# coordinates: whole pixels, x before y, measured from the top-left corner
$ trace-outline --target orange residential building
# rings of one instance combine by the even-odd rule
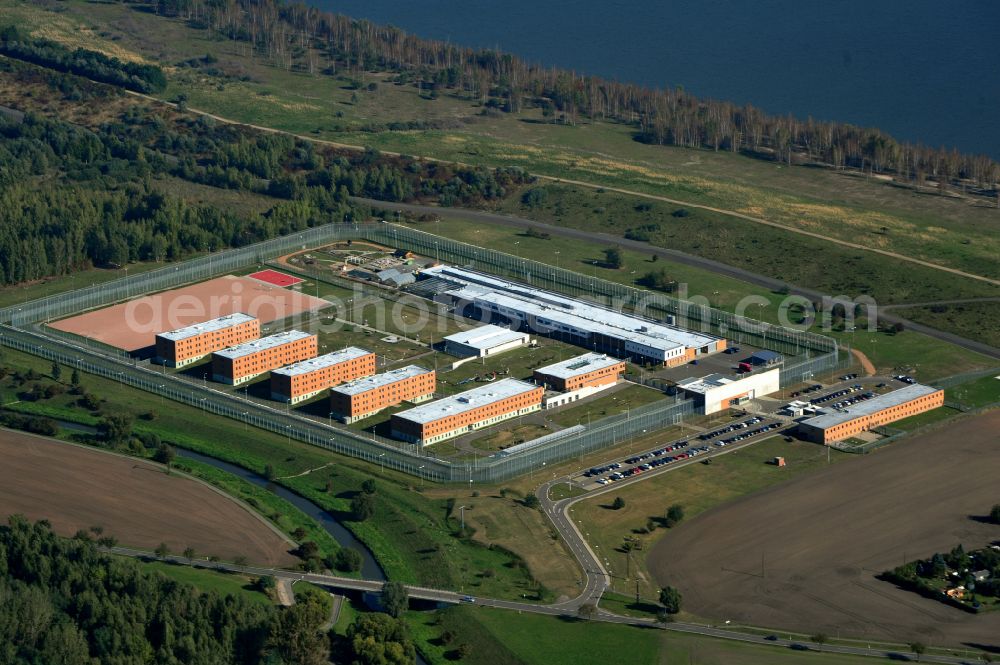
[[[384,373],[359,379],[334,387],[331,391],[330,403],[331,415],[346,423],[351,423],[370,416],[386,408],[405,402],[415,403],[425,401],[433,397],[436,387],[436,372],[415,365],[411,365]]]
[[[293,404],[309,398],[332,386],[361,377],[372,375],[376,372],[377,356],[372,352],[356,347],[349,347],[273,370],[270,377],[270,386],[272,399]]]
[[[534,370],[533,376],[536,383],[544,384],[552,389],[564,392],[574,391],[582,388],[606,386],[617,383],[624,373],[626,368],[625,362],[600,353],[588,353],[567,360]]]
[[[537,411],[541,408],[544,389],[540,386],[516,379],[507,378],[464,392],[391,415],[391,433],[396,438],[421,445],[428,445],[514,417]]]
[[[242,313],[232,314],[156,335],[155,342],[156,364],[163,364],[173,367],[183,367],[209,355],[215,351],[256,339],[260,336],[260,323],[258,319]]]
[[[913,384],[842,409],[833,409],[799,423],[800,432],[808,439],[815,442],[827,444],[847,438],[880,426],[943,406],[944,402],[944,391],[925,385]]]
[[[233,385],[238,385],[271,370],[316,356],[318,347],[318,336],[295,330],[290,330],[214,352],[212,358],[212,370],[213,380]]]

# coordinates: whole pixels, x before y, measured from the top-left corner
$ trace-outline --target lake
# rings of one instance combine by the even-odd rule
[[[657,87],[681,86],[701,96],[753,104],[769,112],[880,127],[897,138],[1000,158],[1000,134],[996,127],[1000,106],[1000,69],[997,64],[1000,3],[984,0],[953,4],[932,0],[881,0],[830,2],[775,0],[744,0],[625,2],[620,0],[506,1],[460,0],[311,0],[312,5],[351,16],[392,24],[414,34],[475,47],[497,47],[535,62]]]

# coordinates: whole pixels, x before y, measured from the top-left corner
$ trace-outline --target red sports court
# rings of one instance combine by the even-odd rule
[[[279,272],[271,269],[255,272],[248,276],[263,282],[281,287],[288,287],[303,282],[303,279]]]

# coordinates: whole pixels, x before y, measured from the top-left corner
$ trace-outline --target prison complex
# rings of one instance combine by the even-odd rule
[[[914,384],[841,409],[833,409],[799,423],[799,428],[804,437],[815,442],[827,444],[853,436],[876,427],[943,406],[944,402],[944,391],[926,385]]]
[[[271,370],[317,356],[318,340],[316,336],[297,330],[291,330],[241,344],[213,353],[212,360],[212,380],[233,385],[238,385]]]
[[[355,380],[335,387],[331,390],[330,401],[331,415],[346,423],[351,423],[368,417],[386,408],[405,402],[421,402],[432,398],[436,388],[436,372],[414,365],[410,365],[387,372]]]
[[[627,358],[669,366],[681,365],[703,355],[722,351],[727,347],[725,339],[681,329],[663,322],[632,314],[463,268],[441,265],[422,270],[420,281],[411,290],[454,307],[456,312],[482,321],[502,324],[516,330],[523,330],[560,339],[595,352],[602,352],[618,358]]]
[[[624,373],[626,366],[626,362],[598,353],[588,353],[571,359],[536,369],[533,374],[535,382],[559,391],[573,391],[587,387],[598,387],[616,383]]]
[[[256,339],[260,336],[260,320],[239,312],[170,331],[157,334],[155,338],[155,362],[173,367],[183,367],[209,355],[215,351]]]
[[[401,440],[422,445],[428,445],[514,417],[540,410],[544,391],[542,387],[521,380],[507,378],[391,415],[391,431],[393,436]]]
[[[377,355],[371,352],[357,347],[347,347],[340,350],[292,364],[272,371],[270,379],[271,399],[294,404],[309,398],[328,388],[357,378],[371,375],[376,372]]]

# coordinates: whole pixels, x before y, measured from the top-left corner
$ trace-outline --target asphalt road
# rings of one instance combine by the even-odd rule
[[[556,236],[616,246],[661,257],[681,264],[704,269],[772,290],[787,288],[791,294],[803,296],[813,301],[821,300],[825,294],[816,290],[790,284],[783,281],[709,259],[667,248],[653,246],[645,242],[631,240],[608,234],[558,226],[519,217],[477,210],[388,202],[356,197],[351,198],[356,202],[385,209],[406,211],[421,214],[432,214],[444,218],[469,220],[519,229],[533,228]],[[879,320],[889,323],[902,323],[906,329],[921,333],[1000,360],[1000,349],[993,346],[921,324],[886,312],[880,308],[878,315]]]

